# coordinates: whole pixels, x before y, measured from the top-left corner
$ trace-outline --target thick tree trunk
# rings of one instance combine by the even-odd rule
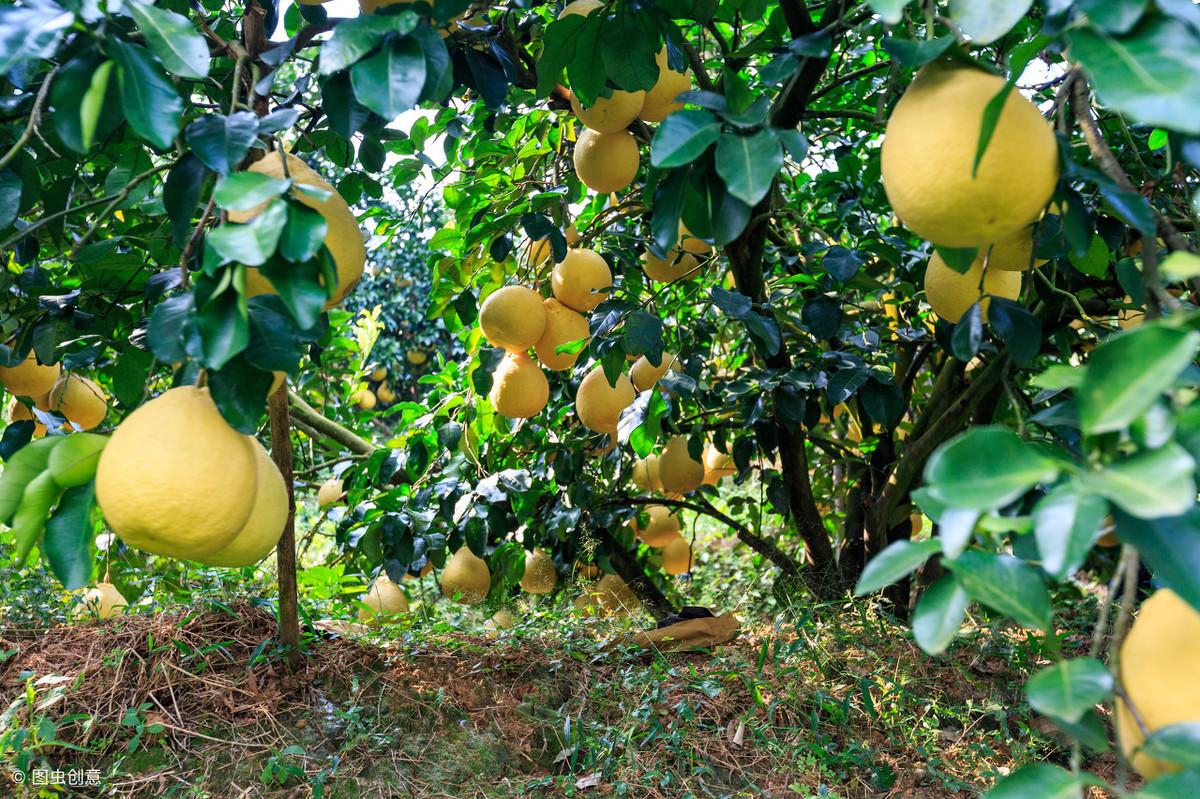
[[[277,558],[278,602],[278,638],[287,651],[288,663],[294,669],[300,665],[297,575],[295,540],[295,516],[294,481],[288,409],[288,394],[285,382],[269,399],[270,436],[272,458],[282,474],[287,491],[288,513],[284,530],[276,549]]]

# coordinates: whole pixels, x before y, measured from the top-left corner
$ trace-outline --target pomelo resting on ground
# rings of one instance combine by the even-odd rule
[[[409,606],[407,599],[402,589],[382,571],[377,577],[366,594],[362,595],[361,600],[366,606],[358,609],[357,617],[360,622],[369,622],[378,618],[392,616],[408,612]]]
[[[552,558],[544,549],[537,548],[525,555],[525,571],[519,585],[525,592],[538,595],[550,593],[557,583],[558,577],[556,568]]]
[[[109,582],[102,582],[84,592],[74,611],[75,617],[83,619],[93,618],[103,621],[127,610],[129,604],[116,586]]]

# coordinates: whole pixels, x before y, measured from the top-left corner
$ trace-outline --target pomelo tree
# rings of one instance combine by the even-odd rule
[[[1119,665],[1143,561],[1163,587],[1165,630],[1192,623],[1200,607],[1200,543],[1195,478],[1200,426],[1194,392],[1197,171],[1200,161],[1200,12],[1191,2],[1024,0],[978,3],[577,0],[564,8],[539,3],[363,2],[359,14],[341,19],[319,4],[35,1],[0,9],[0,68],[5,84],[0,132],[0,248],[6,260],[2,382],[16,398],[1,443],[0,509],[22,558],[37,548],[70,589],[93,581],[92,537],[106,522],[122,539],[163,555],[214,560],[251,527],[256,452],[245,436],[262,435],[286,486],[279,543],[281,639],[297,643],[292,457],[353,458],[338,543],[354,566],[389,577],[367,599],[393,608],[403,575],[445,566],[444,593],[462,601],[548,587],[550,574],[604,571],[596,603],[608,611],[639,602],[661,617],[675,604],[670,577],[691,565],[679,515],[708,515],[760,555],[782,601],[826,601],[877,593],[932,654],[947,650],[973,602],[1040,633],[1056,663],[1030,680],[1029,700],[1084,747],[1107,745],[1096,704],[1124,706],[1122,744],[1148,776],[1169,760],[1193,768],[1200,706],[1156,692],[1195,661],[1123,682]],[[446,216],[428,242],[426,310],[455,341],[388,397],[367,352],[415,303],[376,286],[365,303],[353,294],[364,270],[391,275],[412,193],[440,193]],[[1089,652],[1063,657],[1050,589],[1077,571],[1094,547],[1118,542],[1123,552]],[[995,796],[1061,795],[1091,781],[1076,769],[1034,766],[1000,783]],[[170,500],[214,529],[192,548],[156,544],[181,518],[157,512]],[[209,407],[125,425],[136,409],[200,394]],[[123,465],[92,427],[135,442]],[[218,438],[229,471],[200,463]],[[1169,647],[1154,629],[1127,640]]]

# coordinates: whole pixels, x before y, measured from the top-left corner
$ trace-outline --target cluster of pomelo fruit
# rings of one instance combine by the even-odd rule
[[[1015,91],[1008,94],[982,158],[976,166],[975,158],[986,105],[1004,89],[1005,80],[981,69],[944,60],[922,67],[896,106],[887,123],[881,154],[883,185],[895,214],[905,226],[942,249],[976,249],[977,256],[965,273],[954,270],[937,252],[930,258],[925,275],[926,298],[936,315],[954,324],[978,301],[985,317],[991,296],[1014,300],[1020,296],[1022,272],[1038,266],[1034,256],[1034,226],[1051,201],[1059,176],[1059,153],[1053,131],[1036,106]]]
[[[34,422],[34,437],[44,436],[48,431],[71,432],[75,430],[92,430],[103,422],[108,412],[107,395],[100,386],[89,378],[73,373],[64,373],[60,364],[42,365],[32,349],[23,361],[12,367],[0,367],[0,383],[14,396],[8,410],[11,423],[26,420]]]
[[[666,46],[657,55],[658,79],[649,91],[626,91],[615,89],[586,106],[573,93],[570,100],[573,111],[585,128],[578,136],[573,153],[575,172],[581,182],[594,191],[604,194],[620,191],[628,187],[636,176],[640,163],[638,141],[628,129],[635,120],[654,123],[660,122],[683,105],[676,101],[678,95],[691,89],[691,70],[675,71],[669,66]],[[558,18],[574,15],[586,16],[606,8],[601,0],[576,0],[564,8]]]

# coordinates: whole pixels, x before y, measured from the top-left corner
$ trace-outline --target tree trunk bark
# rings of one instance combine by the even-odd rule
[[[669,615],[677,609],[649,578],[639,561],[624,548],[606,529],[601,532],[610,546],[609,558],[613,567],[655,619],[660,620]]]
[[[294,670],[300,666],[297,575],[295,540],[295,502],[287,387],[285,382],[269,398],[271,453],[274,462],[282,474],[287,491],[288,513],[283,533],[276,548],[277,559],[278,603],[278,637],[281,644],[285,647],[289,666]]]

